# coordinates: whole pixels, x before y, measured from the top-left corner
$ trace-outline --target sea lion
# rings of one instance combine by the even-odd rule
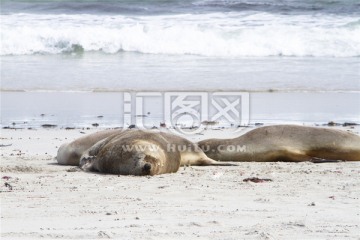
[[[261,162],[285,161],[296,162],[306,161],[321,162],[340,160],[347,161],[360,161],[360,136],[355,134],[340,130],[326,128],[310,127],[291,125],[277,125],[262,127],[252,130],[239,137],[232,139],[211,139],[200,141],[198,144],[208,157],[220,161],[227,161],[246,162],[250,161]]]
[[[197,145],[186,139],[170,133],[130,129],[126,130],[105,130],[82,137],[70,143],[63,144],[59,149],[56,158],[59,164],[66,165],[80,165],[83,170],[90,171],[97,171],[107,173],[142,175],[148,174],[152,175],[176,171],[181,166],[185,165],[208,166],[231,166],[235,164],[221,163],[213,160],[207,157],[201,149]],[[180,166],[175,167],[178,161]],[[155,164],[160,163],[161,168]],[[150,164],[151,161],[158,163]]]
[[[181,160],[179,151],[167,151],[167,140],[159,134],[135,130],[120,134],[115,134],[97,143],[85,152],[80,159],[80,168],[86,171],[95,171],[103,173],[126,175],[153,175],[176,172],[179,169]]]

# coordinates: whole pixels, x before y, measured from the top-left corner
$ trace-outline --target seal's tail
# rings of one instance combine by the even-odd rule
[[[239,165],[231,163],[225,162],[221,162],[213,160],[212,161],[210,164],[207,165],[212,166],[237,166]]]

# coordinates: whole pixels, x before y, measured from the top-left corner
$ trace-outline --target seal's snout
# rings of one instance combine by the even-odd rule
[[[151,166],[151,164],[149,163],[145,163],[143,167],[143,173],[146,174],[150,174]]]

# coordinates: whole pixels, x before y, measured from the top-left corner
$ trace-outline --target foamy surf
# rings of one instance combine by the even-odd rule
[[[78,15],[11,14],[2,16],[1,38],[2,38],[0,54],[5,55],[62,54],[80,54],[84,52],[102,52],[108,54],[115,54],[119,52],[135,52],[149,54],[182,55],[197,55],[211,57],[258,57],[281,56],[303,57],[307,56],[318,57],[360,57],[360,25],[358,17],[323,15],[283,15],[267,13],[250,12],[231,12],[227,13],[186,14],[151,16],[95,15],[84,14]]]

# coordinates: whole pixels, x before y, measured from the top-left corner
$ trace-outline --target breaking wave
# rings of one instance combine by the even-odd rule
[[[290,16],[265,13],[208,13],[206,14],[189,14],[131,17],[127,16],[81,15],[56,15],[14,14],[2,16],[1,41],[1,55],[62,54],[79,54],[90,51],[98,51],[110,54],[115,54],[122,51],[145,53],[150,54],[193,55],[223,57],[307,56],[324,57],[355,57],[360,56],[360,23],[358,18],[350,17],[325,15],[315,16],[302,15]]]

